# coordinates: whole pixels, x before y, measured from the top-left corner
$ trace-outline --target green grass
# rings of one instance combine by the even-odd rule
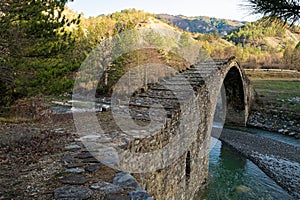
[[[261,71],[253,71],[249,70],[251,71],[246,71],[247,76],[252,80],[300,80],[300,72],[284,72]]]
[[[285,110],[285,109],[289,110],[293,110],[297,112],[300,112],[300,102],[289,102],[288,100],[294,97],[300,97],[300,80],[296,81],[296,80],[261,80],[255,79],[257,80],[252,80],[252,83],[254,88],[258,95],[259,101],[267,108],[279,108]]]

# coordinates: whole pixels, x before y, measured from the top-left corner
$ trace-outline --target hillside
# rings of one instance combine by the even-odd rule
[[[34,55],[30,57],[26,56],[15,58],[13,60],[15,76],[12,84],[8,87],[1,85],[0,90],[2,94],[0,102],[4,106],[8,106],[17,100],[36,96],[40,94],[50,97],[56,97],[72,93],[75,79],[78,70],[85,59],[94,48],[102,42],[117,35],[125,32],[130,33],[130,30],[137,29],[149,25],[153,30],[157,26],[165,27],[166,31],[169,29],[179,33],[184,32],[176,27],[170,26],[154,18],[154,15],[133,9],[129,9],[113,13],[109,15],[100,15],[96,17],[85,18],[83,15],[80,19],[80,23],[71,25],[65,29],[72,40],[68,45],[68,49],[58,50],[55,55],[49,55],[46,57],[42,57]],[[138,50],[122,56],[112,62],[110,68],[112,69],[107,74],[107,79],[103,80],[105,84],[100,84],[97,93],[101,93],[101,95],[106,95],[111,91],[115,83],[131,66],[138,66],[137,59],[140,65],[146,58],[150,62],[168,65],[180,70],[180,67],[186,67],[185,62],[181,60],[164,48],[163,50],[153,49],[148,49],[148,51],[142,52]],[[67,19],[71,19],[78,14],[69,9],[67,9],[63,12]],[[157,36],[149,34],[150,39],[162,39]],[[29,46],[30,49],[38,51],[35,46]],[[48,49],[47,43],[40,45]],[[48,45],[56,45],[53,42]],[[135,35],[128,35],[133,37]],[[132,38],[125,39],[131,40]]]
[[[299,49],[300,41],[300,27],[296,26],[292,26],[285,25],[280,22],[273,22],[271,23],[267,22],[263,19],[254,22],[245,24],[245,25],[233,31],[224,38],[230,42],[243,49],[243,53],[244,61],[248,63],[254,64],[256,66],[261,66],[269,68],[281,68],[295,69],[299,70],[300,58],[300,47]]]
[[[187,32],[191,32],[193,37],[201,43],[202,45],[213,58],[222,58],[229,57],[233,55],[237,56],[240,61],[244,63],[246,67],[253,68],[259,68],[263,67],[272,68],[277,68],[298,69],[300,61],[298,58],[300,54],[295,48],[300,39],[300,28],[295,26],[291,27],[279,25],[274,23],[263,23],[263,19],[256,22],[243,22],[231,20],[214,18],[202,16],[196,17],[175,16],[166,14],[159,14],[155,17],[163,22],[167,23],[180,29]],[[92,47],[94,42],[99,42],[108,35],[133,28],[138,24],[146,24],[150,21],[147,18],[154,15],[144,14],[142,12],[132,9],[114,13],[109,16],[102,16],[99,18],[91,18],[83,20],[82,24],[90,34],[88,36],[89,44],[92,40]]]
[[[3,106],[7,105],[18,99],[35,96],[41,94],[48,96],[55,96],[72,93],[73,86],[76,73],[85,59],[96,46],[103,41],[114,36],[114,35],[141,27],[158,25],[183,33],[182,42],[191,36],[201,45],[212,58],[227,58],[234,55],[242,62],[245,67],[254,68],[280,68],[295,69],[299,70],[300,62],[300,27],[286,28],[279,28],[273,25],[266,26],[259,23],[248,23],[204,17],[187,18],[182,16],[158,15],[161,20],[151,20],[158,16],[134,9],[129,9],[107,15],[100,15],[97,17],[81,18],[80,24],[73,24],[68,30],[72,38],[72,43],[68,44],[69,48],[65,50],[59,50],[55,56],[40,57],[36,56],[28,57],[28,56],[14,58],[13,69],[15,73],[13,89],[2,88],[6,93],[2,92]],[[143,59],[151,56],[159,59],[151,61],[172,66],[177,69],[180,66],[184,66],[181,61],[169,52],[167,48],[163,48],[163,50],[150,50],[146,52],[133,51],[132,55],[126,55],[112,63],[113,70],[108,75],[107,79],[96,91],[104,95],[110,93],[115,82],[129,67],[134,66],[136,60],[142,63]],[[172,20],[177,21],[179,25],[185,25],[183,29],[192,32],[194,29],[198,33],[187,33],[172,25],[173,23],[164,23]],[[65,14],[68,19],[78,15],[70,10],[66,10]],[[40,44],[47,50],[49,45],[56,45],[53,42],[48,44]],[[38,51],[37,47],[29,46],[30,49]],[[154,34],[148,38],[156,38]],[[158,44],[162,44],[160,40],[156,40]],[[138,54],[140,59],[135,59]],[[226,33],[225,37],[220,36]],[[12,99],[9,103],[8,98]]]
[[[239,27],[243,26],[246,22],[242,22],[234,20],[221,19],[208,17],[204,16],[192,17],[188,17],[180,15],[176,16],[165,14],[159,14],[158,13],[157,18],[173,24],[174,25],[184,30],[189,32],[204,33],[213,33],[217,31],[218,31],[221,36],[227,35],[230,32]]]
[[[285,26],[281,24],[271,23],[264,22],[263,20],[259,20],[256,22],[248,23],[241,27],[233,31],[225,37],[229,41],[234,42],[236,45],[241,44],[256,47],[262,50],[268,49],[281,50],[285,48],[289,44],[296,46],[299,41],[300,37],[299,31],[299,27],[291,27]]]
[[[297,26],[290,27],[279,22],[267,23],[263,18],[255,22],[244,22],[213,18],[204,16],[194,17],[187,17],[180,15],[176,16],[165,14],[158,14],[157,18],[165,22],[173,25],[185,31],[193,33],[193,37],[198,40],[213,58],[222,58],[229,57],[233,55],[237,56],[240,61],[243,62],[245,67],[254,68],[277,68],[294,69],[299,70],[300,60],[300,28]]]

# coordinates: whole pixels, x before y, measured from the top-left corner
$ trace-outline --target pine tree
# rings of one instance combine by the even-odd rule
[[[74,24],[78,24],[79,20],[79,17],[71,20],[63,16],[63,11],[68,0],[1,0],[0,5],[0,74],[1,92],[0,102],[2,105],[15,98],[14,95],[14,88],[16,76],[22,76],[22,72],[18,71],[16,66],[18,65],[17,61],[19,60],[39,58],[50,58],[60,52],[64,51],[70,47],[73,41],[71,33],[68,29]]]
[[[250,4],[250,8],[254,14],[262,14],[272,20],[280,19],[286,23],[288,22],[292,24],[294,24],[299,21],[300,17],[300,1],[298,0],[247,0]]]

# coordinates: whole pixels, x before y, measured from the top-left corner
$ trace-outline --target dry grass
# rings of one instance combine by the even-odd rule
[[[257,93],[257,97],[258,97],[256,106],[259,108],[266,109],[280,110],[287,111],[291,111],[296,113],[300,113],[300,102],[291,101],[291,99],[296,97],[300,97],[300,72],[281,72],[259,71],[246,71],[246,72],[252,83],[254,88]]]

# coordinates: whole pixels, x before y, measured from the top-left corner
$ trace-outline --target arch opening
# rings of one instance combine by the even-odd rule
[[[225,125],[244,126],[245,126],[246,122],[245,121],[245,100],[244,87],[240,71],[237,67],[232,67],[228,72],[224,80],[224,84],[226,93],[227,109],[226,116]]]
[[[190,151],[188,151],[186,157],[186,169],[185,173],[186,175],[186,184],[188,187],[189,181],[190,183],[191,168],[191,160]]]

